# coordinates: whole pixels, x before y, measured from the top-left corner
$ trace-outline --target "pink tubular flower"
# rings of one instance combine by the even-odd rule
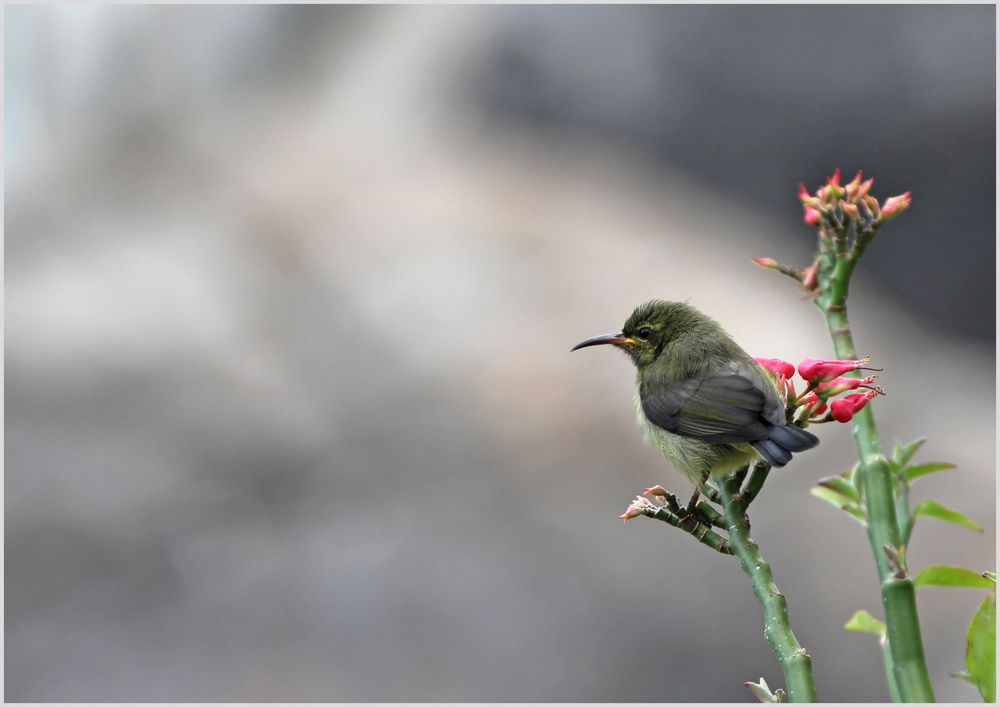
[[[839,167],[836,167],[834,173],[828,180],[828,184],[838,186],[840,185],[841,171]]]
[[[804,209],[804,220],[806,224],[816,226],[820,221],[820,212],[816,209],[807,205]]]
[[[763,257],[761,258],[753,258],[752,262],[761,267],[768,269],[778,269],[779,265],[774,259],[770,258]]]
[[[911,192],[906,192],[902,194],[888,198],[881,207],[881,218],[884,220],[892,217],[900,213],[910,206],[911,202]]]
[[[813,197],[808,191],[802,182],[799,182],[798,187],[798,195],[801,201],[805,204],[809,204],[813,199]]]
[[[868,401],[875,397],[880,393],[876,390],[871,390],[864,393],[856,393],[834,401],[830,404],[831,416],[839,422],[845,423],[851,420],[853,416],[867,405]]]
[[[869,386],[876,380],[876,376],[872,375],[862,379],[856,378],[840,377],[820,383],[816,388],[816,392],[823,397],[832,397],[848,390],[852,390],[860,386]]]
[[[856,360],[826,360],[807,358],[800,362],[798,369],[800,376],[811,383],[816,383],[830,380],[852,370],[882,370],[865,367],[870,361],[869,357]]]
[[[755,361],[764,368],[768,370],[788,378],[794,375],[795,371],[794,365],[781,359],[771,358],[761,358],[753,357]]]

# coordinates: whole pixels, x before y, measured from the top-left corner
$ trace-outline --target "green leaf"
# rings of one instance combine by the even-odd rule
[[[868,612],[864,610],[858,610],[845,625],[845,630],[868,633],[876,635],[881,638],[885,636],[886,628],[884,623],[873,616]]]
[[[995,664],[996,634],[995,628],[996,616],[996,592],[994,588],[981,604],[970,624],[967,634],[966,668],[971,677],[971,681],[975,684],[986,702],[995,702],[996,697],[995,688],[996,668]]]
[[[910,460],[919,448],[926,442],[926,438],[920,438],[906,445],[902,445],[897,439],[893,454],[893,461],[901,468],[906,467]]]
[[[780,702],[783,695],[783,690],[777,690],[773,694],[762,676],[759,683],[745,682],[744,684],[759,702],[775,704]]]
[[[903,470],[903,476],[908,483],[918,478],[943,470],[952,469],[956,468],[955,464],[939,462],[907,467]]]
[[[823,500],[847,512],[864,525],[865,523],[865,516],[859,505],[849,498],[841,494],[826,488],[817,486],[810,489],[810,493],[814,496]]]
[[[947,522],[954,523],[969,528],[978,532],[983,532],[982,528],[963,514],[953,509],[951,509],[935,501],[926,499],[919,502],[915,507],[913,512],[915,516],[924,516],[936,518]]]
[[[848,481],[841,476],[835,476],[822,479],[818,482],[819,486],[826,488],[847,498],[855,502],[860,502],[860,497],[854,486]]]
[[[996,584],[980,574],[966,568],[941,565],[943,566],[930,566],[923,569],[913,580],[915,587],[926,586],[957,586],[987,588],[993,588]]]

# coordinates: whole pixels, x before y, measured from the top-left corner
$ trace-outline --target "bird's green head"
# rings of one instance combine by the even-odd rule
[[[675,337],[712,321],[693,307],[685,303],[659,300],[651,300],[637,307],[626,321],[620,332],[591,337],[577,344],[572,350],[598,345],[610,344],[619,348],[629,355],[637,367],[641,369],[655,361],[662,351],[665,345]]]

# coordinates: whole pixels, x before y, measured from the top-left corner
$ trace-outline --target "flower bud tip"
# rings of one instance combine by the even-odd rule
[[[795,373],[795,369],[794,365],[786,361],[774,358],[763,358],[753,357],[755,361],[764,368],[787,378],[791,377]]]
[[[878,395],[877,390],[870,390],[864,393],[855,393],[835,401],[830,406],[831,414],[833,418],[839,422],[845,423],[851,420],[855,414],[865,407],[871,399]]]
[[[888,198],[881,207],[881,218],[884,220],[897,215],[910,206],[911,202],[911,192],[908,191],[902,194]]]
[[[860,212],[858,208],[855,204],[848,202],[843,202],[841,207],[845,214],[852,220],[856,221],[860,220]]]
[[[644,493],[650,495],[657,497],[663,497],[665,498],[669,496],[669,493],[662,485],[658,484],[644,490]]]

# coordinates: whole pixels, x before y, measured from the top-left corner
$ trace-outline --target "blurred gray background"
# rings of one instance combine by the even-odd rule
[[[719,320],[752,354],[792,359],[831,354],[820,316],[788,280],[750,265],[758,255],[806,266],[814,242],[794,193],[800,179],[814,189],[836,166],[873,175],[879,198],[913,189],[914,207],[882,232],[859,269],[850,300],[857,344],[885,369],[877,412],[883,442],[930,437],[919,459],[955,461],[959,469],[922,480],[915,491],[961,509],[984,525],[984,534],[922,519],[909,552],[911,568],[948,563],[991,569],[995,555],[995,66],[993,6],[488,7],[13,7],[5,8],[6,699],[17,701],[750,701],[744,680],[783,681],[762,634],[761,614],[739,565],[658,522],[617,520],[632,496],[654,482],[687,491],[634,427],[631,364],[611,350],[568,351],[578,339],[619,327],[635,304],[652,297],[687,299]],[[820,698],[837,701],[888,699],[877,641],[841,629],[856,608],[883,613],[864,529],[807,493],[816,480],[853,464],[850,429],[834,424],[820,429],[823,445],[773,476],[753,509],[754,532],[787,598],[798,638],[813,656]],[[918,595],[932,677],[941,700],[976,701],[975,689],[947,676],[963,666],[964,634],[982,591],[926,588]]]

